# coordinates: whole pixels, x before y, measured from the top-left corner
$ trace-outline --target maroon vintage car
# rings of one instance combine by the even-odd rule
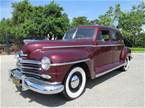
[[[115,28],[96,25],[97,26],[81,26],[75,29],[68,30],[65,34],[63,40],[51,41],[45,40],[41,41],[31,42],[23,46],[18,56],[17,68],[10,71],[10,76],[13,81],[16,85],[21,87],[23,91],[27,90],[31,90],[39,93],[46,94],[54,94],[58,93],[63,92],[65,96],[69,99],[73,99],[78,97],[82,94],[85,89],[87,79],[93,79],[103,75],[118,68],[120,68],[125,71],[129,68],[129,62],[131,58],[131,53],[129,49],[125,47],[121,33]]]

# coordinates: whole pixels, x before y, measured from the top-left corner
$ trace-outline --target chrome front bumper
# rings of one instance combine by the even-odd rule
[[[20,82],[20,85],[22,89],[22,91],[30,90],[43,94],[54,94],[62,92],[64,89],[64,85],[58,82],[50,83],[46,81],[41,80],[31,77],[27,77],[18,70],[16,69],[12,69],[14,70],[10,70],[9,75],[10,79],[14,78],[18,80],[20,80],[21,84]]]

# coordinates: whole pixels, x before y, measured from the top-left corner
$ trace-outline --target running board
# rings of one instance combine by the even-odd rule
[[[124,63],[114,68],[108,70],[96,75],[96,79],[97,78],[106,74],[110,72],[123,66],[124,64]]]

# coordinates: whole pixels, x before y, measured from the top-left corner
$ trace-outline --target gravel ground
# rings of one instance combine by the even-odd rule
[[[0,94],[1,101],[0,102],[1,107],[53,107],[116,107],[139,107],[143,108],[145,103],[144,102],[144,77],[145,67],[144,69],[145,63],[145,53],[134,53],[133,56],[133,60],[131,61],[129,70],[125,72],[122,72],[118,70],[112,72],[108,74],[94,80],[89,80],[87,84],[87,88],[85,92],[82,96],[77,99],[70,101],[66,101],[62,94],[50,95],[44,95],[30,91],[22,92],[18,91],[14,85],[11,81],[8,81],[8,70],[13,68],[15,65],[16,59],[12,56],[0,56]]]

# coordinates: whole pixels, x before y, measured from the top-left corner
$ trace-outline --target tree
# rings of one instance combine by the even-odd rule
[[[0,22],[0,43],[8,43],[9,40],[7,39],[10,38],[11,32],[11,30],[12,24],[10,19],[2,19]]]
[[[142,45],[140,44],[139,44],[143,38],[139,36],[143,35],[142,34],[142,27],[144,23],[145,25],[145,13],[144,15],[145,10],[145,6],[143,2],[140,2],[142,3],[137,6],[133,6],[131,11],[124,13],[121,14],[119,22],[119,27],[121,28],[123,35],[127,37],[132,43],[133,46],[136,47],[139,45]],[[145,44],[144,39],[142,42]]]
[[[43,19],[43,22],[39,25],[41,26],[40,28],[45,31],[42,31],[44,35],[50,34],[49,35],[51,40],[52,36],[54,36],[54,38],[60,39],[62,38],[64,33],[69,27],[69,21],[68,17],[66,13],[63,13],[63,8],[59,6],[59,5],[54,2],[49,3],[51,4],[45,6],[43,13],[43,15],[44,15],[42,19]]]
[[[74,18],[73,19],[71,25],[72,28],[77,27],[81,25],[90,25],[92,23],[87,19],[88,18],[83,16],[79,16]]]
[[[92,22],[95,22],[96,20],[96,24],[98,24],[108,26],[114,26],[114,24],[113,23],[118,23],[118,26],[122,33],[124,37],[128,39],[132,44],[133,47],[142,46],[144,46],[145,42],[144,37],[142,31],[142,27],[145,23],[145,3],[143,1],[138,5],[133,6],[131,10],[127,12],[125,12],[121,11],[120,4],[115,5],[114,9],[113,7],[109,7],[109,8],[105,13],[104,15],[100,15],[98,18],[98,19],[93,20]],[[141,42],[144,44],[141,44],[139,43]],[[117,21],[117,22],[115,20],[116,17]]]
[[[10,20],[10,21],[12,24],[11,28],[8,31],[17,39],[23,40],[25,38],[31,38],[29,37],[38,38],[44,38],[48,35],[46,34],[50,34],[50,40],[52,37],[53,36],[58,39],[61,39],[64,33],[69,27],[69,20],[67,14],[66,15],[63,11],[63,8],[61,7],[53,1],[49,4],[44,6],[32,6],[30,2],[28,0],[24,0],[17,3],[13,3],[12,6],[13,8],[12,17]],[[2,27],[4,26],[1,23]]]
[[[113,7],[109,7],[109,8],[105,14],[104,15],[100,15],[96,21],[96,23],[101,25],[110,26],[112,20],[113,14]]]

